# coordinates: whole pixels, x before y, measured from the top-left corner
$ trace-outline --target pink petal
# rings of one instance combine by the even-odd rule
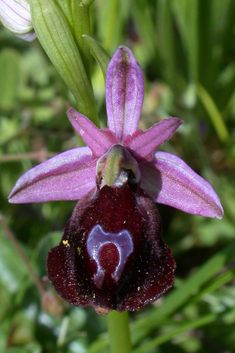
[[[135,132],[137,128],[141,112],[144,95],[144,78],[142,70],[131,51],[127,47],[120,46],[112,58],[108,66],[106,84],[106,103],[109,128],[115,135],[119,142],[123,141],[126,136]]]
[[[96,160],[91,158],[92,153],[88,147],[80,147],[62,153],[44,162],[28,171],[19,178],[9,196],[9,203],[26,203],[41,202],[59,200],[78,200],[96,186]]]
[[[218,196],[215,192],[211,185],[195,172],[184,162],[179,158],[169,153],[159,151],[155,153],[155,159],[152,163],[144,162],[140,163],[141,179],[141,188],[145,190],[156,202],[168,205],[189,213],[209,217],[216,217],[221,219],[223,215],[223,210]]]
[[[169,139],[177,129],[183,122],[181,119],[172,117],[168,119],[165,119],[154,125],[149,129],[139,134],[132,136],[127,136],[124,141],[124,145],[133,151],[133,153],[136,157],[140,157],[146,159],[150,157],[151,159],[153,153],[156,149],[158,147],[163,143]]]
[[[93,153],[93,157],[100,157],[113,145],[117,143],[117,141],[112,132],[107,129],[100,129],[95,126],[87,117],[81,114],[74,109],[70,107],[67,112],[68,118],[69,116],[70,121],[74,128],[82,138],[83,140],[91,150]]]

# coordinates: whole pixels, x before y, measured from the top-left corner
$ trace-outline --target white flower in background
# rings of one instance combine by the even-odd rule
[[[17,36],[27,41],[33,41],[36,37],[36,35],[33,28],[29,4],[28,0],[0,0],[0,20],[5,27]]]

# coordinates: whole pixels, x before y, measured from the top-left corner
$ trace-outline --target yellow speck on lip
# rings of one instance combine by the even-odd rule
[[[81,255],[81,248],[79,247],[77,247],[78,254]]]
[[[70,247],[70,243],[69,245],[68,240],[63,240],[62,243],[63,241],[63,245]]]

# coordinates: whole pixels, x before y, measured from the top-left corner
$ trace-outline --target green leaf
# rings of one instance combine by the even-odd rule
[[[83,34],[90,34],[90,23],[89,10],[89,6],[84,5],[82,2],[75,0],[70,0],[70,4],[72,12],[73,26],[73,30],[76,44],[81,55],[84,65],[86,71],[89,79],[90,79],[90,63],[91,57],[89,47],[83,37]]]
[[[106,78],[107,67],[111,58],[110,57],[106,50],[101,46],[101,44],[91,37],[87,35],[83,35],[84,38],[89,46],[90,49],[93,56],[99,65],[103,73],[105,79],[105,76]]]
[[[65,16],[53,0],[30,0],[30,4],[33,24],[39,40],[47,54],[70,90],[73,94],[77,102],[79,112],[87,116],[98,126],[98,119],[94,96],[91,84],[88,78],[79,52],[72,33],[68,24]]]
[[[70,26],[70,27],[72,31],[73,26],[73,22],[71,8],[70,0],[55,0],[58,6],[61,10],[65,16],[67,21]]]

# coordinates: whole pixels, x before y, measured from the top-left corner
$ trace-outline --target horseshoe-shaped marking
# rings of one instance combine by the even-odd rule
[[[87,249],[90,256],[96,262],[97,266],[97,271],[94,278],[94,282],[97,288],[101,288],[104,280],[105,273],[100,264],[99,257],[99,252],[102,246],[110,243],[115,245],[118,251],[119,255],[119,261],[113,274],[112,273],[112,278],[117,282],[120,278],[124,268],[126,261],[128,257],[133,251],[133,243],[132,238],[130,234],[127,230],[123,230],[117,233],[112,233],[104,231],[101,225],[97,224],[92,229],[88,236],[87,243]]]

